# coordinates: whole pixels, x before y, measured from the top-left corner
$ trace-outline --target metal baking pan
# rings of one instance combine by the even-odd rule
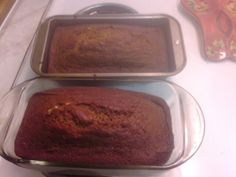
[[[196,101],[187,91],[175,84],[165,81],[160,80],[153,82],[146,83],[134,82],[110,82],[84,81],[54,80],[39,78],[37,79],[29,80],[13,88],[5,97],[1,99],[0,104],[0,155],[9,161],[24,168],[29,168],[37,170],[43,173],[63,175],[75,175],[116,176],[143,175],[145,176],[162,172],[180,165],[194,155],[200,146],[204,135],[204,118],[201,109]],[[174,138],[174,148],[169,159],[165,164],[158,166],[101,166],[93,166],[70,165],[61,163],[49,162],[31,159],[31,160],[18,157],[15,153],[15,139],[30,97],[35,93],[48,89],[66,87],[75,87],[78,86],[95,86],[121,89],[145,93],[157,96],[163,99],[169,107],[171,116],[171,125]]]
[[[33,50],[31,58],[31,64],[33,71],[42,76],[62,78],[70,77],[68,78],[87,79],[127,79],[156,78],[165,77],[177,74],[179,72],[184,68],[186,60],[184,47],[182,35],[180,26],[178,22],[174,18],[167,15],[157,14],[159,15],[151,15],[129,14],[121,14],[117,15],[112,14],[108,15],[97,15],[93,16],[79,15],[69,15],[55,16],[48,19],[40,25],[35,39],[34,44]],[[168,65],[168,69],[164,71],[158,71],[152,72],[148,71],[136,72],[104,72],[62,73],[51,73],[47,72],[48,56],[50,49],[51,40],[55,30],[59,26],[74,25],[76,24],[123,24],[145,26],[150,26],[154,28],[158,26],[164,31],[164,36],[166,44],[167,51],[165,51],[167,57],[165,59]]]

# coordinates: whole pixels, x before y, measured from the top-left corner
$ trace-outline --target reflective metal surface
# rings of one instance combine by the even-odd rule
[[[172,17],[168,15],[160,14],[145,15],[139,14],[135,15],[131,14],[113,15],[115,14],[111,15],[79,16],[65,15],[55,16],[51,17],[43,22],[40,26],[34,42],[32,55],[31,56],[31,66],[34,72],[42,76],[52,77],[57,78],[65,78],[72,77],[76,79],[92,79],[96,80],[98,79],[102,80],[109,79],[143,79],[141,80],[149,79],[153,79],[175,75],[181,71],[184,67],[186,63],[186,59],[184,47],[184,41],[183,43],[181,28],[177,20]],[[92,24],[131,24],[135,23],[141,26],[148,26],[154,28],[158,27],[162,28],[165,34],[166,49],[165,53],[168,54],[165,59],[165,60],[168,65],[168,69],[161,71],[156,68],[156,72],[145,71],[140,73],[136,72],[116,72],[118,73],[105,72],[95,73],[95,72],[61,73],[53,73],[47,72],[48,55],[51,41],[51,39],[54,33],[54,29],[59,25],[66,24],[77,24],[75,23]],[[158,56],[156,56],[156,57],[158,61]]]

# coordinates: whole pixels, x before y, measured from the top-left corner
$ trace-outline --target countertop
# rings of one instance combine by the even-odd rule
[[[181,166],[168,171],[160,176],[173,177],[208,177],[212,176],[217,177],[236,177],[236,140],[235,136],[236,132],[236,108],[236,63],[231,61],[217,62],[212,62],[205,60],[201,54],[201,40],[196,23],[190,18],[184,14],[179,6],[179,1],[169,0],[162,1],[150,0],[143,1],[133,0],[115,0],[105,1],[91,0],[85,1],[67,0],[68,3],[77,3],[76,8],[80,9],[86,6],[101,2],[113,2],[125,4],[132,7],[141,13],[161,13],[168,14],[176,18],[181,25],[183,34],[187,58],[187,62],[186,66],[182,72],[174,76],[167,79],[181,86],[191,93],[196,99],[202,108],[205,118],[206,129],[203,143],[198,152],[189,160]],[[9,18],[9,23],[0,31],[0,96],[4,95],[12,86],[22,60],[35,31],[36,27],[48,1],[46,0],[39,1],[35,0],[21,0],[19,5],[15,8],[15,13],[20,13],[17,16],[13,14]],[[22,177],[43,177],[40,173],[18,167],[0,158],[0,176],[9,177],[15,176]],[[27,78],[23,75],[18,81],[19,82]],[[68,8],[66,5],[62,7],[66,10]],[[58,4],[64,0],[57,0]]]

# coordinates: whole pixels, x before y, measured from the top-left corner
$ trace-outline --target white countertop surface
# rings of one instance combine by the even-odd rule
[[[76,11],[86,6],[100,2],[113,2],[125,4],[132,7],[141,13],[161,13],[168,14],[176,18],[180,22],[184,38],[187,60],[186,66],[182,72],[175,76],[168,79],[183,87],[193,95],[199,103],[205,116],[206,129],[203,144],[199,150],[191,159],[181,166],[168,171],[160,176],[173,177],[223,177],[236,177],[236,127],[236,63],[228,61],[217,63],[207,61],[201,56],[200,51],[201,42],[196,24],[187,17],[185,15],[178,6],[179,2],[174,0],[167,0],[163,1],[149,0],[144,1],[134,0],[112,0],[108,1],[90,0],[85,1],[67,0],[68,3],[75,3],[74,10]],[[7,92],[11,87],[25,53],[44,8],[48,0],[22,0],[16,10],[17,16],[13,14],[9,18],[9,23],[0,33],[0,96]],[[10,177],[14,176],[23,177],[42,177],[42,175],[36,172],[18,167],[0,158],[0,177]],[[69,5],[64,4],[63,6],[57,5],[69,12]],[[23,74],[18,82],[24,80],[24,74]],[[63,0],[56,0],[58,4],[63,3]]]

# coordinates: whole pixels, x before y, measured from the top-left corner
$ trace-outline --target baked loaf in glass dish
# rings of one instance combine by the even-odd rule
[[[16,155],[25,159],[29,159],[85,165],[161,165],[167,162],[171,154],[174,147],[174,141],[171,124],[170,113],[169,109],[165,101],[158,97],[136,92],[116,89],[91,87],[77,87],[75,88],[65,88],[47,90],[34,94],[30,99],[24,115],[23,121],[16,137],[15,144],[15,149]]]
[[[106,82],[101,87],[101,82],[91,81],[92,82],[77,80],[56,80],[41,78],[31,80],[27,81],[17,86],[8,93],[1,101],[0,117],[1,121],[0,128],[0,155],[7,160],[24,168],[34,169],[43,173],[48,172],[60,175],[71,175],[112,176],[115,174],[118,176],[137,176],[141,174],[145,176],[152,176],[180,165],[193,156],[199,148],[203,139],[204,133],[204,117],[199,105],[196,101],[187,91],[175,84],[162,80],[142,83],[138,82]],[[75,163],[69,160],[72,154],[79,155],[75,151],[77,145],[77,151],[79,151],[91,148],[91,154],[84,155],[79,161]],[[80,138],[77,132],[83,132],[93,136],[86,141],[81,141],[82,145],[79,148],[79,142],[75,140]],[[81,90],[80,99],[74,99],[79,95],[73,90],[82,88],[95,90],[88,93]],[[63,120],[63,116],[56,120],[57,115],[64,110],[68,110],[67,122]],[[91,160],[94,164],[85,164],[86,159]],[[98,117],[102,117],[103,113],[106,118],[99,122]],[[117,147],[129,147],[129,150],[122,150]],[[93,102],[89,102],[88,96],[94,97]],[[154,164],[152,165],[128,165],[133,163],[138,164]],[[110,121],[105,115],[114,115]],[[115,159],[113,163],[108,163],[111,157]],[[41,96],[42,100],[37,104],[35,99],[39,99]],[[99,113],[97,119],[93,113],[97,111]],[[105,158],[94,158],[102,155],[102,151]],[[70,96],[65,90],[69,89],[71,93]],[[115,158],[116,154],[120,154],[119,158]],[[42,122],[46,117],[51,119],[45,119],[48,121]],[[61,150],[66,153],[58,154]],[[134,114],[130,115],[130,111],[134,111]],[[83,125],[77,128],[76,124]],[[41,127],[45,128],[38,133]],[[158,146],[159,142],[164,146]],[[125,162],[127,165],[119,165]],[[113,135],[118,138],[112,139]],[[93,126],[90,129],[87,125]],[[35,146],[40,143],[42,146]],[[99,153],[99,146],[102,150]],[[95,164],[100,160],[99,165]],[[100,89],[104,91],[102,95]],[[153,105],[147,109],[148,105]],[[33,115],[29,115],[31,110]],[[85,122],[79,124],[75,122]],[[153,146],[158,148],[153,150]],[[34,103],[37,107],[33,108]],[[108,112],[104,111],[103,106]],[[58,132],[55,134],[50,132]],[[49,160],[42,160],[46,158]]]

